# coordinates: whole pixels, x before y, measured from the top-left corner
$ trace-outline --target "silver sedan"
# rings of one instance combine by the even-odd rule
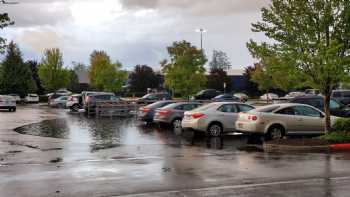
[[[320,134],[324,132],[325,121],[325,117],[324,113],[317,109],[311,106],[302,104],[287,103],[285,104],[277,104],[265,106],[245,113],[240,113],[237,121],[236,122],[236,129],[244,133],[253,133],[264,134],[268,140],[273,139],[280,139],[289,134]],[[337,117],[331,117],[332,124]]]
[[[182,121],[182,129],[188,129],[205,132],[210,135],[215,137],[220,135],[225,132],[233,132],[236,130],[235,126],[235,122],[238,117],[238,112],[246,112],[254,109],[254,107],[246,104],[234,102],[214,102],[216,103],[211,103],[190,111],[185,112],[184,118]]]

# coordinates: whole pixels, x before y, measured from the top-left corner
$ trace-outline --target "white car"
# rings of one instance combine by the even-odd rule
[[[39,103],[39,96],[36,94],[29,94],[24,98],[26,99],[24,99],[26,103]]]
[[[6,109],[11,112],[11,111],[15,112],[16,110],[16,103],[15,99],[11,96],[0,95],[0,109]]]
[[[287,94],[284,98],[289,99],[295,98],[296,97],[305,96],[305,93],[303,92],[291,92]]]
[[[236,131],[235,126],[235,122],[238,117],[238,112],[246,112],[254,109],[254,107],[246,104],[234,102],[214,102],[216,103],[211,103],[195,109],[194,110],[185,112],[184,117],[182,121],[182,129],[188,129],[198,131],[206,132],[208,134],[212,136],[219,136],[225,132],[232,132]]]
[[[244,102],[248,101],[249,98],[248,95],[247,95],[243,93],[236,93],[234,94],[233,95],[233,96],[238,98],[242,101]]]
[[[269,94],[265,94],[260,97],[260,99],[265,101],[268,100],[272,100],[277,99],[280,97],[276,94],[272,93],[267,93]]]
[[[80,111],[78,110],[82,108],[82,95],[80,94],[74,94],[76,95],[72,95],[68,97],[66,104],[66,108],[68,108],[73,112],[75,112]]]
[[[324,133],[325,120],[325,116],[323,112],[314,107],[308,105],[291,103],[286,103],[282,104],[275,104],[266,106],[252,110],[246,113],[240,113],[237,121],[236,122],[236,129],[244,133],[251,133],[262,134],[266,136],[266,139],[280,139],[289,134],[320,134]],[[331,117],[331,122],[334,123],[336,117]]]
[[[49,102],[50,107],[66,108],[66,104],[68,99],[68,96],[61,96],[57,98],[50,101],[50,104]]]
[[[21,99],[19,95],[17,94],[9,94],[9,96],[11,96],[18,104],[21,100]]]

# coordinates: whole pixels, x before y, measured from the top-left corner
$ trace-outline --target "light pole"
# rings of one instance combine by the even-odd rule
[[[200,47],[201,45],[201,50],[203,50],[203,33],[206,33],[208,31],[202,28],[199,29],[196,29],[196,32],[200,33],[200,40],[201,44]]]

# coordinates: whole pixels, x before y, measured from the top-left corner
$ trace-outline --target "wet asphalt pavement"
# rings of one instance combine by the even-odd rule
[[[19,107],[16,113],[0,112],[0,197],[17,196],[167,196],[303,196],[349,196],[350,190],[350,153],[338,153],[334,154],[320,153],[271,153],[263,152],[259,143],[255,144],[245,136],[232,134],[227,135],[222,138],[208,138],[204,135],[191,132],[183,132],[160,128],[155,125],[145,125],[132,118],[99,118],[87,118],[79,114],[71,114],[59,109],[50,109],[43,106],[34,105],[25,107]]]

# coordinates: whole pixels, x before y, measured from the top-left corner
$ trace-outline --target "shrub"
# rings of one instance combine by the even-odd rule
[[[350,118],[340,118],[336,120],[332,127],[332,130],[333,132],[348,133],[349,135],[350,131]]]
[[[327,134],[326,134],[320,137],[320,139],[325,140],[331,143],[349,143],[350,141],[350,135],[348,133],[344,132],[332,132]]]

